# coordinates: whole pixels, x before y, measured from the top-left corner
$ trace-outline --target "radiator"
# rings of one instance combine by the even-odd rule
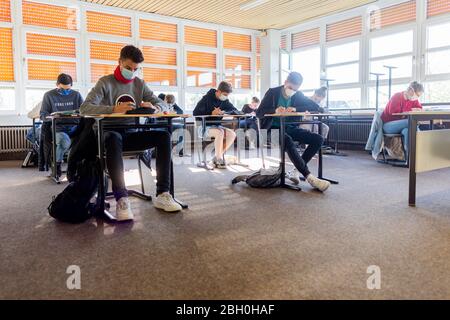
[[[352,144],[365,145],[367,141],[370,131],[372,120],[339,120],[338,131],[337,133],[335,129],[336,124],[331,121],[329,125],[330,127],[329,138],[330,142],[336,142],[337,139],[339,144]]]
[[[27,131],[32,127],[26,126],[5,126],[0,128],[0,154],[21,152],[28,151],[31,145],[26,138]]]

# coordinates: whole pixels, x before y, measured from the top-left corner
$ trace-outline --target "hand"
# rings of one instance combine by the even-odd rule
[[[224,113],[221,109],[217,107],[218,108],[214,108],[213,112],[212,110],[212,115],[222,115]]]
[[[275,111],[275,113],[284,113],[286,112],[286,108],[279,106]]]
[[[286,112],[291,113],[296,112],[296,109],[293,107],[288,107],[286,111]]]
[[[156,110],[156,107],[150,102],[141,102],[140,106],[143,108],[148,108]]]
[[[126,113],[127,111],[135,109],[135,104],[131,102],[119,102],[113,109],[113,113]]]

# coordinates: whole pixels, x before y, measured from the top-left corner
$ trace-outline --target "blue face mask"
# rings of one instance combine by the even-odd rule
[[[134,72],[122,67],[121,69],[121,73],[124,78],[128,80],[133,80],[136,76],[135,72]]]
[[[59,88],[58,91],[58,93],[64,96],[66,96],[70,94],[71,93],[71,89],[65,89]]]

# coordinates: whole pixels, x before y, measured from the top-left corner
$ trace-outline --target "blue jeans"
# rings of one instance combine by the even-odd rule
[[[64,132],[56,132],[56,161],[58,162],[62,162],[64,157],[64,154],[69,150],[71,143],[71,142],[70,138],[68,134]]]
[[[409,147],[408,140],[409,136],[408,135],[408,119],[404,119],[400,120],[397,120],[388,122],[383,124],[383,132],[387,134],[397,134],[401,133],[403,136],[404,147],[407,152],[408,148],[408,145]]]

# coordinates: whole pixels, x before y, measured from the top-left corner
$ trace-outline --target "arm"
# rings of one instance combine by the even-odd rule
[[[227,100],[222,103],[222,110],[229,114],[241,114],[241,112],[237,109],[234,106],[229,100]]]
[[[273,93],[272,89],[269,89],[262,100],[260,105],[256,112],[256,116],[261,119],[262,117],[263,119],[265,114],[274,114],[277,107],[274,101]]]
[[[323,108],[320,107],[320,106],[310,99],[304,96],[303,92],[298,92],[295,97],[294,106],[293,106],[296,110],[298,112],[312,111],[315,112],[323,112]]]
[[[177,114],[182,114],[184,113],[182,109],[181,109],[176,103],[173,107]]]
[[[80,113],[84,115],[89,114],[93,115],[98,114],[109,114],[113,113],[114,106],[100,105],[100,104],[103,99],[105,95],[105,90],[103,81],[99,80],[96,84],[91,90],[87,96],[85,101],[81,104],[80,109]]]

